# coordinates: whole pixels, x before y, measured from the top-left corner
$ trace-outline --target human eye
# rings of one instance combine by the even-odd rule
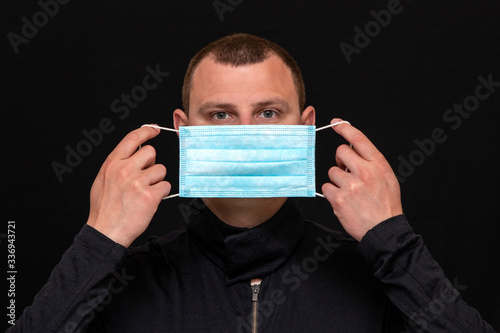
[[[265,110],[263,110],[259,115],[259,117],[266,118],[266,119],[270,119],[277,116],[277,112],[275,110],[267,109]]]
[[[217,112],[213,114],[213,117],[218,120],[222,120],[230,118],[230,115],[228,113],[224,112]]]

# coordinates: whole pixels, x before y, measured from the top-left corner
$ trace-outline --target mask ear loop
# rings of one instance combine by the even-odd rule
[[[178,132],[180,131],[175,129],[164,127],[157,126],[155,125],[145,124],[140,127],[150,127],[158,129],[163,130],[174,132]],[[170,195],[167,196],[162,198],[162,200],[170,199],[171,198],[178,197],[179,195],[179,193]],[[142,145],[140,145],[139,148],[140,149]]]
[[[158,129],[170,131],[174,132],[178,132],[180,131],[175,129],[164,127],[157,126],[155,125],[145,124],[141,126],[141,128],[144,127],[150,127]]]
[[[340,121],[338,122],[324,126],[320,128],[316,129],[316,132],[329,128],[336,126],[340,124],[346,123],[350,125],[352,125],[347,121]],[[325,198],[325,196],[323,194],[316,192],[316,196],[323,197],[321,198]],[[345,172],[349,172],[348,168],[346,166]],[[350,143],[350,147],[352,148],[352,143]]]

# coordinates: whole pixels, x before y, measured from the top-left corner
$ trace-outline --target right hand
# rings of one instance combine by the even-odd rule
[[[115,242],[127,247],[141,234],[146,230],[163,197],[167,196],[171,189],[171,184],[164,180],[167,171],[164,165],[155,164],[156,152],[154,148],[148,145],[136,150],[140,145],[159,134],[160,130],[149,127],[143,127],[127,134],[104,162],[92,186],[90,194],[90,210],[88,224],[102,233]]]

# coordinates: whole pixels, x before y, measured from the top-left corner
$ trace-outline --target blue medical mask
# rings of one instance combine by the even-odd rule
[[[315,178],[315,147],[316,131],[347,122],[343,121],[317,129],[313,126],[305,125],[239,125],[209,126],[181,126],[179,132],[179,197],[220,198],[252,198],[275,197],[313,197],[322,194],[316,193]],[[171,131],[175,130],[152,125],[142,125]],[[165,198],[177,196],[176,193]]]

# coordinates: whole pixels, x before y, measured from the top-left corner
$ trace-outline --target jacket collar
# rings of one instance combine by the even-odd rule
[[[289,198],[276,214],[269,220],[251,229],[233,227],[223,222],[206,207],[201,210],[201,214],[192,215],[188,225],[188,231],[196,244],[213,263],[224,272],[227,285],[249,280],[253,278],[262,278],[274,271],[289,258],[304,234],[305,224],[300,212],[294,200]],[[200,203],[195,203],[199,208]]]

